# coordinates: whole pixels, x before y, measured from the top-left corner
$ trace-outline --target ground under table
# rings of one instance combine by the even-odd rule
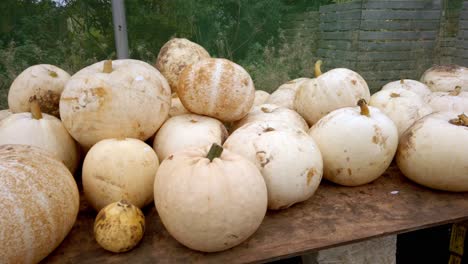
[[[268,213],[258,231],[246,241],[238,246],[224,252],[205,254],[191,250],[181,245],[169,235],[162,225],[153,204],[145,209],[147,230],[144,237],[138,247],[129,252],[120,254],[112,254],[99,247],[93,236],[93,224],[96,213],[81,199],[80,213],[73,229],[60,246],[42,262],[47,263],[202,263],[228,263],[265,262],[376,237],[401,233],[433,226],[468,220],[468,193],[451,193],[432,190],[418,185],[406,179],[395,166],[391,166],[385,174],[373,183],[358,187],[342,187],[323,181],[315,195],[306,202],[298,204],[286,210]]]

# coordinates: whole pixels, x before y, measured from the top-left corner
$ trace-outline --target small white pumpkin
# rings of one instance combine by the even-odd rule
[[[103,140],[94,145],[88,152],[84,160],[82,174],[83,189],[86,198],[95,210],[99,211],[109,204],[123,199],[140,208],[152,202],[153,200],[153,188],[154,178],[159,165],[158,157],[152,148],[142,141],[137,139],[129,138],[123,139],[109,139]]]
[[[32,101],[31,113],[27,112],[13,114],[3,120],[0,124],[0,145],[9,144],[19,144],[35,146],[43,149],[49,152],[55,157],[66,165],[69,170],[73,174],[78,166],[80,159],[79,147],[58,118],[54,116],[42,113],[37,101]]]
[[[392,89],[382,90],[372,95],[369,105],[378,108],[390,118],[394,122],[397,127],[399,136],[409,127],[415,122],[421,118],[431,113],[432,113],[432,108],[426,104],[420,96],[412,91],[401,88],[394,88]]]
[[[172,155],[163,161],[157,173],[154,185],[155,204],[161,221],[169,233],[179,242],[192,249],[207,252],[212,252],[225,250],[235,246],[244,241],[256,231],[262,222],[267,210],[267,189],[262,176],[256,166],[243,157],[228,150],[223,150],[218,144],[217,147],[208,146],[201,148],[183,150]]]
[[[186,114],[190,114],[190,113],[183,105],[175,92],[172,94],[171,103],[171,109],[170,107],[168,118],[180,115]]]
[[[246,70],[239,65],[226,59],[216,58],[212,58],[202,60],[186,67],[179,78],[177,93],[184,107],[191,112],[197,114],[210,116],[225,122],[237,121],[244,117],[250,110],[253,104],[255,95],[255,88],[252,79]]]
[[[166,80],[156,68],[142,61],[126,59],[111,61],[102,61],[89,66],[74,74],[67,83],[60,99],[60,114],[64,125],[72,136],[87,150],[98,141],[109,138],[122,138],[127,137],[145,140],[153,135],[166,119],[169,112],[171,100],[170,88]]]
[[[255,93],[255,97],[253,105],[254,107],[259,105],[264,104],[270,95],[268,92],[261,90],[256,90]]]
[[[42,108],[43,112],[54,116],[59,117],[59,102],[61,94],[67,81],[69,80],[70,76],[67,72],[56,66],[48,64],[40,64],[29,67],[17,76],[11,85],[8,94],[8,103],[10,111],[14,113],[29,112],[30,108],[30,101],[34,99],[38,101]]]
[[[10,116],[11,114],[12,116],[12,112],[8,109],[4,109],[6,110],[0,110],[0,121],[1,121],[6,118]]]
[[[423,98],[428,95],[432,92],[427,85],[418,81],[409,79],[400,79],[402,80],[390,82],[384,85],[381,90],[383,91],[386,90],[399,89],[403,89],[408,90],[417,94]]]
[[[461,87],[463,91],[468,91],[468,68],[453,64],[448,65],[437,65],[430,68],[425,71],[421,77],[421,82],[425,83],[433,92],[448,92],[454,90],[457,86]]]
[[[251,111],[242,119],[236,122],[234,126],[232,131],[248,123],[259,121],[282,121],[294,128],[297,128],[308,132],[309,127],[305,121],[298,113],[291,109],[270,104],[264,104],[259,106],[253,107]]]
[[[357,73],[351,70],[343,68],[336,68],[322,74],[320,69],[321,61],[316,62],[316,78],[305,81],[300,86],[295,96],[294,107],[297,112],[306,120],[309,125],[315,124],[318,120],[332,111],[344,107],[350,107],[355,105],[360,98],[370,101],[370,92],[366,81]]]
[[[255,164],[262,174],[266,182],[268,193],[268,209],[282,209],[287,208],[296,203],[304,201],[310,198],[314,193],[318,187],[321,181],[323,172],[323,164],[322,157],[318,148],[314,141],[306,132],[301,129],[290,127],[286,124],[278,121],[259,121],[247,124],[237,130],[229,136],[223,147],[243,156]]]
[[[157,57],[155,66],[164,76],[167,80],[171,88],[172,92],[176,92],[179,76],[186,66],[210,57],[209,53],[200,45],[185,38],[173,38],[162,46]]]
[[[311,128],[309,133],[318,145],[322,155],[324,163],[324,178],[341,185],[350,186],[357,186],[372,182],[385,172],[392,160],[396,151],[398,143],[398,132],[394,122],[377,108],[373,107],[368,107],[365,100],[359,100],[360,107],[347,107],[335,110],[324,117]]]
[[[425,96],[425,100],[429,106],[433,109],[434,112],[443,111],[466,112],[468,112],[468,91],[462,91],[460,87],[456,87],[453,91],[447,92],[434,92],[426,97]]]
[[[308,78],[299,78],[290,81],[280,86],[273,92],[265,103],[270,104],[278,105],[279,106],[288,108],[294,110],[294,101],[296,93],[299,87],[304,81],[309,80]]]
[[[401,138],[396,158],[397,165],[405,176],[414,181],[427,187],[441,190],[459,192],[468,192],[468,116],[454,112],[437,112],[422,118],[406,131]]]
[[[228,133],[224,125],[219,121],[213,118],[192,114],[187,114],[183,115],[179,115],[171,118],[166,121],[156,134],[153,145],[153,147],[161,161],[165,159],[172,154],[183,149],[194,147],[202,147],[213,143],[222,144],[225,140],[228,134]]]

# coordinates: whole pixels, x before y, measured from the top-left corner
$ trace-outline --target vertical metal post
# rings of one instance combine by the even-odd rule
[[[127,26],[126,22],[125,9],[124,0],[112,0],[112,9],[114,29],[114,35],[117,54],[117,59],[127,59],[129,56],[128,47]]]

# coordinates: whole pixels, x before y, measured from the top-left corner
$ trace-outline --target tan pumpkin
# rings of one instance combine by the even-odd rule
[[[190,113],[183,105],[175,92],[172,94],[171,103],[171,107],[169,111],[168,118],[180,115],[186,114],[190,114]]]
[[[424,102],[422,98],[418,94],[402,88],[395,88],[393,89],[383,90],[373,94],[369,103],[372,106],[378,108],[390,118],[395,124],[398,130],[398,134],[399,136],[416,121],[425,116],[432,113],[432,108]]]
[[[48,255],[60,244],[70,231],[75,222],[79,208],[79,194],[76,182],[66,166],[47,152],[36,147],[24,145],[1,145],[0,150],[0,165],[2,169],[0,180],[0,242],[2,246],[0,252],[0,259],[2,263],[38,263]]]
[[[417,94],[423,98],[428,95],[432,93],[432,92],[427,85],[418,81],[409,79],[400,79],[402,80],[390,82],[384,85],[381,90],[384,91],[384,90],[403,89],[413,92]]]
[[[55,157],[66,165],[70,172],[74,173],[78,166],[80,159],[79,147],[65,128],[60,120],[54,116],[42,113],[38,104],[35,100],[32,105],[31,113],[28,112],[13,114],[3,120],[0,124],[0,145],[9,144],[21,144],[35,146],[50,152]]]
[[[359,100],[360,107],[347,107],[335,110],[324,117],[311,128],[309,133],[318,145],[322,155],[324,163],[324,178],[341,185],[350,186],[357,186],[372,182],[383,174],[392,161],[398,145],[398,133],[397,128],[391,119],[375,107],[368,107],[365,100]]]
[[[158,157],[152,148],[141,140],[130,138],[125,139],[108,139],[100,141],[91,148],[84,159],[82,173],[83,188],[85,196],[93,208],[97,211],[112,203],[123,199],[140,208],[141,208],[153,201],[153,188],[154,178],[159,165]]]
[[[426,103],[432,108],[434,112],[443,111],[466,112],[468,112],[468,91],[462,91],[460,87],[456,87],[453,91],[447,92],[434,92],[427,96],[425,98]]]
[[[185,38],[173,38],[162,46],[157,57],[155,66],[164,76],[167,80],[173,92],[177,91],[177,87],[179,76],[186,66],[210,57],[209,53],[200,45]]]
[[[146,140],[155,133],[165,120],[169,111],[171,100],[170,88],[165,79],[154,67],[142,61],[127,59],[113,61],[99,62],[85,68],[73,75],[67,83],[60,100],[60,113],[64,125],[70,133],[86,150],[99,141],[108,138],[121,138],[126,137]]]
[[[222,150],[221,146],[213,147],[208,145],[202,148],[188,149],[176,153],[163,161],[157,173],[154,185],[154,199],[158,214],[165,228],[179,242],[192,249],[207,252],[222,251],[238,245],[252,235],[259,227],[265,215],[267,208],[267,190],[262,176],[256,166],[243,157],[228,150]]]
[[[396,161],[398,166],[404,175],[410,179],[420,184],[434,189],[457,192],[464,192],[468,191],[468,117],[464,114],[453,112],[438,112],[427,116],[419,120],[403,134],[400,140],[398,151],[396,157]]]
[[[251,111],[242,119],[236,122],[231,131],[232,131],[248,123],[259,121],[281,121],[287,123],[291,127],[300,129],[308,132],[309,127],[303,118],[296,112],[288,108],[280,107],[276,105],[268,104],[264,104],[259,106],[253,107]]]
[[[224,122],[236,121],[244,117],[252,107],[255,95],[255,90],[253,82],[249,74],[239,65],[226,59],[215,58],[211,59],[205,59],[186,67],[180,76],[177,93],[182,103],[190,112],[202,115],[206,115],[220,120]]]
[[[453,64],[448,65],[436,65],[426,70],[421,77],[421,82],[425,83],[433,92],[448,92],[454,90],[458,85],[464,91],[468,91],[468,68],[459,65]]]
[[[253,105],[253,107],[260,105],[265,103],[265,102],[268,98],[271,95],[267,92],[262,90],[256,90],[255,93],[255,97]]]
[[[316,62],[316,78],[305,81],[300,86],[295,96],[294,107],[297,112],[306,120],[309,125],[315,124],[318,120],[332,111],[344,107],[353,107],[360,98],[370,101],[370,92],[366,81],[357,73],[351,70],[343,68],[336,68],[322,74],[320,69],[321,61]]]
[[[290,81],[280,86],[270,95],[268,99],[265,103],[268,104],[272,104],[288,108],[294,110],[294,101],[296,93],[299,87],[304,81],[309,80],[308,78],[299,78]]]
[[[243,156],[256,165],[264,177],[267,186],[268,194],[268,209],[282,209],[287,208],[296,203],[304,201],[310,198],[314,193],[318,187],[321,181],[323,172],[323,163],[321,153],[314,141],[304,130],[289,126],[289,125],[280,121],[258,121],[243,126],[230,135],[224,144],[224,148],[234,152]]]
[[[17,76],[11,85],[8,94],[8,103],[10,111],[14,113],[29,112],[30,106],[30,101],[34,99],[39,102],[44,112],[45,113],[59,117],[59,103],[60,97],[66,83],[70,79],[70,74],[56,66],[48,64],[40,64],[29,67]]]

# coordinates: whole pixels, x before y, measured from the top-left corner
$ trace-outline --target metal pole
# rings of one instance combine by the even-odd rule
[[[128,46],[127,28],[126,21],[125,11],[124,0],[112,0],[112,9],[114,29],[114,35],[117,54],[117,59],[126,59],[129,57]]]

